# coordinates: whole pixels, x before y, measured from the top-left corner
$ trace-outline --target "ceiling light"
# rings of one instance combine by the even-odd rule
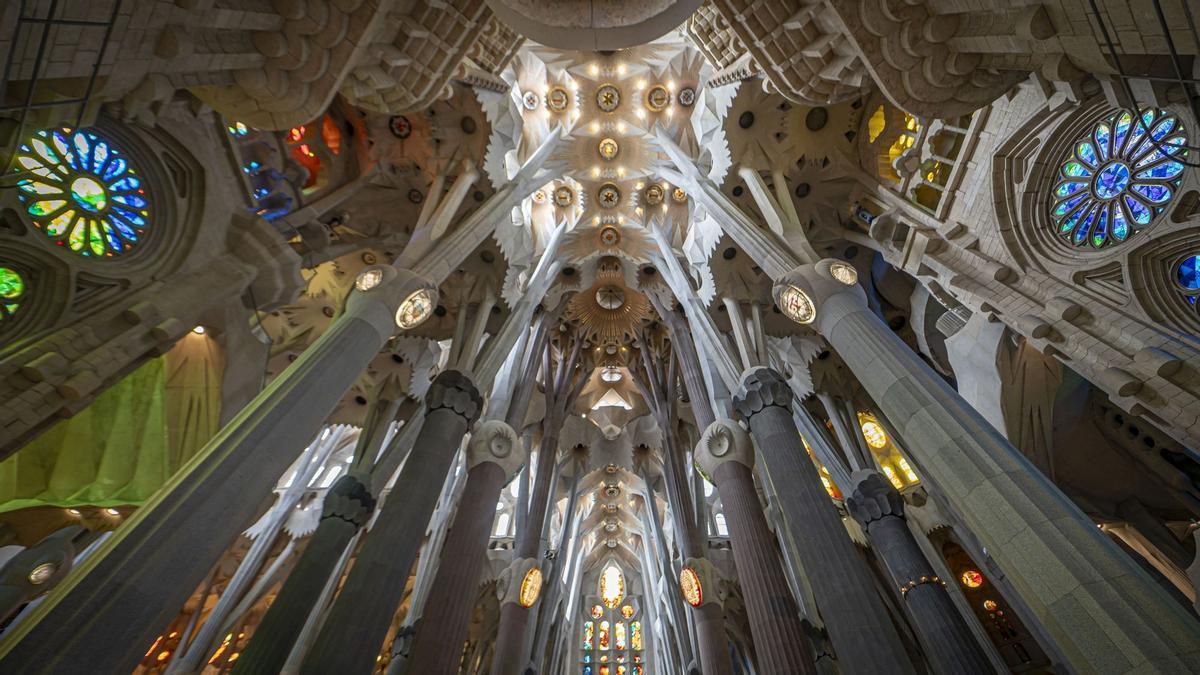
[[[380,284],[383,279],[383,270],[380,268],[370,268],[360,272],[356,279],[355,284],[356,289],[361,292],[366,292],[371,290]]]
[[[198,325],[192,329],[193,334],[201,335],[205,334],[206,330],[204,326]]]
[[[113,508],[105,508],[104,513],[110,516],[117,517],[121,515],[117,509]]]

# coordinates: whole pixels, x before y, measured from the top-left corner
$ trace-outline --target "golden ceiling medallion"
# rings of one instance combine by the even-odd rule
[[[568,108],[570,101],[570,96],[566,89],[562,87],[555,87],[546,94],[546,107],[551,111],[555,113],[562,113]]]
[[[533,201],[537,204],[544,204],[546,201],[546,193],[542,190],[536,190],[533,195]]]
[[[599,235],[600,243],[606,247],[614,247],[620,243],[621,237],[619,230],[615,227],[611,226],[607,226],[602,228]]]
[[[597,91],[597,105],[602,112],[609,113],[613,112],[619,107],[620,101],[620,92],[618,88],[610,84],[604,84]]]
[[[619,153],[619,146],[616,140],[609,138],[605,138],[599,142],[598,151],[602,159],[606,160],[606,161],[614,159]]]
[[[533,111],[537,108],[541,98],[533,91],[528,91],[523,95],[522,100],[525,109],[529,111]]]
[[[599,205],[603,208],[613,208],[619,205],[620,201],[620,192],[617,186],[611,183],[607,183],[599,188],[597,195]]]
[[[564,186],[559,186],[554,192],[554,203],[559,207],[565,208],[571,205],[574,200],[574,192],[570,187]]]
[[[614,257],[603,258],[597,268],[597,279],[591,288],[573,295],[567,306],[565,318],[580,325],[583,339],[595,345],[615,346],[634,339],[636,329],[651,317],[651,308],[647,297],[639,291],[626,286],[619,262]]]
[[[671,95],[667,88],[662,85],[656,85],[647,91],[646,98],[646,106],[653,112],[662,112],[670,103],[671,99]]]
[[[680,187],[676,187],[672,192],[672,199],[677,203],[684,203],[687,199],[687,192]]]
[[[662,203],[665,195],[664,190],[659,184],[650,184],[645,190],[644,194],[646,203],[652,206],[657,205]]]

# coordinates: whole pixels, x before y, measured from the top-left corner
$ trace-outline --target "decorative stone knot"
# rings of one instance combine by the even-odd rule
[[[906,597],[907,593],[918,586],[930,584],[945,586],[945,582],[935,575],[923,575],[918,578],[909,580],[898,587],[902,597]]]
[[[446,370],[439,374],[431,383],[425,399],[428,414],[440,409],[447,409],[460,415],[469,426],[477,420],[482,410],[483,400],[471,378],[458,370]]]
[[[710,477],[714,476],[717,468],[728,461],[735,461],[752,468],[754,462],[753,445],[749,435],[738,423],[728,419],[718,419],[709,425],[702,435],[694,451],[694,457],[701,470]]]
[[[355,475],[358,472],[352,472],[340,477],[330,488],[323,499],[321,519],[336,518],[343,520],[358,528],[366,524],[374,510],[376,502],[367,485],[368,481],[361,480],[366,476]]]
[[[468,469],[487,462],[495,463],[505,472],[505,476],[511,478],[523,464],[525,460],[525,451],[524,446],[511,426],[500,420],[487,420],[476,423],[467,448]]]
[[[754,415],[771,406],[777,406],[790,411],[793,397],[793,393],[783,376],[773,369],[765,367],[757,367],[748,370],[742,377],[742,381],[734,397],[734,407],[747,421]]]
[[[871,523],[887,517],[895,517],[901,519],[905,518],[903,497],[885,477],[876,470],[861,470],[853,473],[851,479],[854,487],[852,492],[845,501],[846,506],[851,515],[869,531]]]

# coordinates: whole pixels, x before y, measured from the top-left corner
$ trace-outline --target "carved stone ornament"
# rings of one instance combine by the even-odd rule
[[[501,467],[507,477],[511,478],[523,464],[525,459],[524,447],[515,431],[502,420],[486,420],[478,422],[472,432],[467,450],[468,468],[472,468],[477,465],[486,462],[492,462]]]
[[[748,433],[735,421],[727,419],[717,419],[705,429],[694,451],[694,459],[708,476],[713,476],[718,466],[728,461],[735,461],[753,468],[754,459],[752,442]]]
[[[872,523],[887,517],[905,518],[905,506],[903,498],[887,478],[875,470],[861,470],[853,473],[851,479],[854,484],[852,493],[845,499],[845,504],[851,515],[869,531]]]
[[[432,382],[426,395],[427,415],[441,409],[447,409],[462,416],[469,426],[473,424],[481,412],[483,400],[472,380],[462,372],[455,370],[446,370],[439,374]]]
[[[343,520],[357,528],[363,527],[369,519],[375,508],[376,501],[369,489],[369,477],[352,471],[341,477],[326,492],[322,505],[321,519],[337,518]]]
[[[775,370],[763,366],[748,370],[743,376],[742,381],[734,397],[734,405],[739,414],[748,420],[754,415],[771,406],[778,406],[790,412],[793,394],[785,379]]]

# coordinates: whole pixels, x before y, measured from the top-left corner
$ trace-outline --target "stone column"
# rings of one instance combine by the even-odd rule
[[[887,418],[895,424],[918,471],[988,551],[1070,664],[1079,672],[1192,671],[1200,670],[1200,623],[1167,595],[1134,561],[1105,536],[1087,516],[868,309],[865,294],[840,261],[826,260],[798,267],[776,283],[775,296],[789,292],[792,306],[809,306],[804,317],[831,343]]]
[[[388,338],[396,332],[395,313],[402,301],[421,288],[436,294],[425,281],[404,270],[375,268],[383,274],[377,285],[366,291],[352,290],[344,311],[311,346],[215,436],[185,468],[178,472],[108,540],[0,643],[0,672],[42,673],[97,672],[131,672],[142,659],[146,648],[205,577],[263,503],[264,491],[295,459],[296,449],[307,446],[337,402]]]
[[[332,572],[355,533],[366,524],[374,510],[375,500],[369,491],[369,476],[352,472],[338,479],[325,495],[320,523],[266,614],[256,629],[249,644],[236,662],[232,672],[236,675],[271,675],[280,672]]]
[[[403,468],[366,539],[345,582],[300,670],[301,674],[358,673],[370,672],[384,640],[390,621],[401,601],[412,564],[449,468],[464,435],[480,413],[482,400],[473,382],[460,371],[446,370],[434,379],[427,394],[425,421]]]
[[[901,593],[909,617],[934,672],[970,675],[993,672],[991,664],[949,596],[945,587],[948,580],[940,579],[923,554],[905,520],[903,498],[887,479],[875,470],[854,471],[846,505],[850,513],[862,526],[874,550]]]
[[[793,530],[805,570],[812,582],[814,596],[842,669],[854,673],[910,673],[915,672],[876,588],[876,582],[864,559],[854,547],[839,516],[820,482],[816,468],[810,460],[791,417],[792,391],[780,374],[769,368],[757,368],[746,371],[734,401],[736,409],[746,420],[768,471],[775,481],[780,504],[789,528]]]
[[[718,420],[709,425],[695,449],[695,460],[714,481],[724,507],[739,581],[742,588],[760,673],[790,675],[816,672],[807,642],[803,635],[799,611],[787,583],[772,535],[767,526],[754,484],[752,469],[754,459],[751,438],[737,423],[731,420]]]
[[[458,670],[472,610],[478,595],[479,582],[501,489],[525,460],[524,447],[513,429],[502,421],[490,420],[478,425],[471,438],[467,451],[468,465],[467,482],[450,531],[441,553],[441,561],[426,601],[424,612],[418,623],[405,672],[414,674],[433,673],[452,673]]]

